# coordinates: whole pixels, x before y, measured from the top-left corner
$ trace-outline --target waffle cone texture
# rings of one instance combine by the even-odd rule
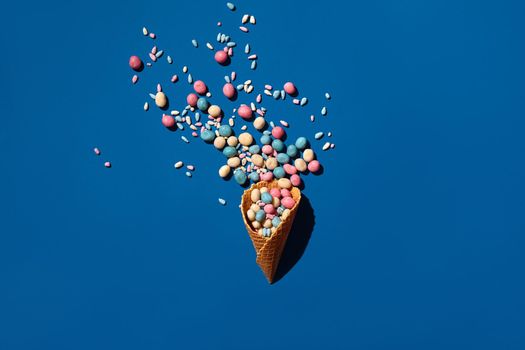
[[[263,237],[252,227],[250,222],[246,216],[247,211],[250,209],[251,201],[251,193],[253,189],[265,187],[269,190],[273,188],[279,188],[277,181],[275,180],[271,182],[262,181],[252,185],[249,189],[245,190],[242,196],[241,205],[241,212],[245,226],[254,246],[256,253],[256,261],[262,270],[269,283],[273,283],[275,274],[290,231],[298,208],[300,204],[301,196],[300,190],[294,186],[290,191],[295,202],[294,208],[290,209],[290,214],[286,219],[281,221],[275,232],[269,237]]]

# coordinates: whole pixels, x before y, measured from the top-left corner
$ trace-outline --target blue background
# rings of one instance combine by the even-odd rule
[[[221,1],[38,2],[10,3],[1,9],[0,152],[0,349],[445,349],[525,349],[524,216],[524,158],[524,3],[519,1],[353,1],[287,2],[277,1],[236,1],[238,10],[231,14]],[[217,19],[226,23],[220,31],[232,34],[241,45],[248,38],[260,58],[258,71],[250,73],[239,49],[234,64],[241,82],[250,77],[257,86],[294,81],[311,102],[304,109],[266,99],[270,119],[290,121],[290,137],[332,130],[337,149],[318,155],[326,170],[322,176],[307,176],[305,192],[315,210],[316,225],[301,261],[275,285],[268,285],[254,260],[256,256],[242,225],[237,206],[242,189],[233,182],[223,182],[216,174],[223,156],[197,139],[188,145],[160,125],[160,113],[154,109],[145,114],[141,107],[159,79],[179,107],[190,87],[184,80],[172,86],[166,81],[186,64],[215,91],[215,99],[229,109],[217,88],[228,70],[213,63],[204,41],[215,43]],[[157,44],[174,56],[175,64],[168,66],[165,61],[143,74],[137,87],[130,84],[129,54],[145,54],[154,43],[140,34],[143,25],[158,34]],[[259,22],[247,36],[236,29],[244,12],[255,14]],[[319,114],[325,90],[332,92],[328,116],[311,125],[309,113]],[[198,167],[192,180],[172,167],[179,158]],[[216,204],[219,195],[229,200],[225,208]],[[194,50],[189,41],[195,36],[202,46]],[[94,145],[103,149],[101,158],[91,153]],[[111,170],[102,167],[105,159],[114,162]]]

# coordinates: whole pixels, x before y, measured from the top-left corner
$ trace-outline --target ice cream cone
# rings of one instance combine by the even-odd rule
[[[256,188],[266,187],[270,189],[279,187],[277,181],[270,182],[262,181],[253,185],[248,189],[244,191],[241,202],[241,210],[244,223],[247,231],[251,239],[257,254],[256,262],[260,267],[265,275],[269,283],[273,283],[274,277],[284,248],[296,214],[301,198],[301,194],[299,189],[294,187],[290,190],[292,197],[295,201],[295,205],[290,211],[289,216],[281,222],[274,233],[269,237],[263,237],[251,226],[250,221],[246,218],[246,213],[250,207],[251,203],[251,191]]]

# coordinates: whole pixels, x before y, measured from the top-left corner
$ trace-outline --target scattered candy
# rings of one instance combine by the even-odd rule
[[[133,70],[137,71],[141,71],[143,67],[143,63],[141,59],[137,56],[131,56],[129,60],[129,65]]]
[[[222,205],[224,205],[222,206],[226,205],[226,200],[225,200],[222,198],[218,198],[218,202]]]
[[[111,162],[107,161],[104,163],[104,166],[107,168],[111,168],[112,166]]]
[[[185,164],[181,161],[179,161],[175,163],[174,166],[176,169],[182,168],[181,167]]]
[[[97,156],[101,154],[101,152],[96,146],[93,150],[94,152]]]

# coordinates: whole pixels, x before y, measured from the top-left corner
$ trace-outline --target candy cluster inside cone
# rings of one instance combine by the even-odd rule
[[[257,254],[256,262],[260,267],[265,275],[269,283],[273,283],[276,271],[297,211],[300,204],[301,196],[300,190],[294,187],[290,190],[292,197],[295,201],[295,205],[290,211],[290,215],[280,223],[275,232],[269,237],[263,237],[251,226],[250,222],[246,216],[246,214],[251,204],[251,193],[253,189],[258,188],[266,187],[270,189],[279,187],[277,181],[268,182],[262,181],[253,185],[248,189],[244,191],[241,202],[241,210],[244,223],[247,231],[251,239]]]

